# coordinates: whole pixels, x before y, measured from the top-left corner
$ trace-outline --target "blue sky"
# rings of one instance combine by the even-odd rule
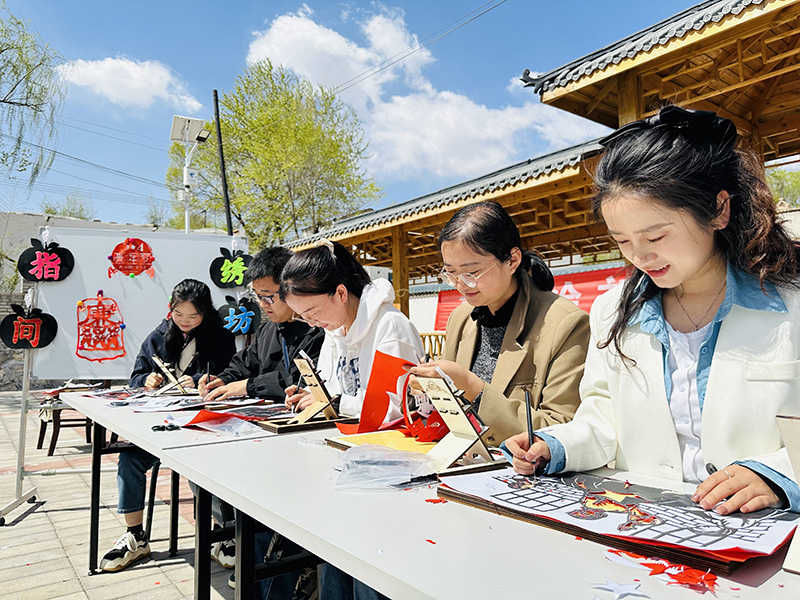
[[[212,90],[229,91],[247,64],[266,56],[319,85],[338,86],[382,61],[448,29],[468,15],[498,4],[481,0],[406,0],[395,2],[276,1],[144,0],[123,3],[91,0],[6,0],[7,7],[16,17],[28,20],[41,38],[61,53],[65,62],[61,72],[69,91],[55,137],[47,144],[62,154],[33,191],[5,180],[0,187],[0,209],[39,211],[42,198],[61,201],[66,193],[76,193],[89,200],[102,221],[142,223],[150,196],[165,201],[170,197],[164,183],[170,125],[174,114],[212,119]],[[547,2],[536,0],[509,0],[375,76],[342,92],[342,99],[357,108],[372,154],[365,167],[385,193],[376,207],[405,201],[484,174],[522,160],[594,138],[606,131],[600,126],[539,103],[538,96],[518,83],[523,69],[544,73],[690,7],[690,0],[631,0]]]

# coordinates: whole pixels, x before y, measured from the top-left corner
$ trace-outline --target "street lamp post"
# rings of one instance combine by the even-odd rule
[[[205,122],[201,119],[192,118],[174,115],[169,140],[183,142],[186,148],[185,161],[183,172],[183,195],[185,210],[185,233],[188,234],[190,230],[190,215],[189,211],[192,186],[196,184],[197,178],[197,171],[190,168],[192,158],[199,144],[206,141],[211,133],[204,128]]]

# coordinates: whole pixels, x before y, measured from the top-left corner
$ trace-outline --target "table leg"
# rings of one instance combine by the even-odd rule
[[[100,480],[101,452],[105,437],[105,427],[94,421],[92,447],[91,499],[90,504],[90,529],[89,552],[89,575],[93,575],[97,571],[98,561],[99,519],[100,497]]]
[[[195,580],[194,599],[199,600],[210,600],[211,524],[211,496],[208,491],[198,486],[195,498],[195,507],[196,511],[195,520]]]
[[[179,473],[173,470],[171,474],[170,509],[170,524],[169,547],[169,556],[175,556],[177,553],[178,521],[179,509],[179,493],[180,477]]]
[[[235,526],[236,534],[236,554],[235,577],[236,583],[235,600],[251,600],[254,596],[254,585],[255,551],[254,547],[255,521],[248,515],[237,509]]]

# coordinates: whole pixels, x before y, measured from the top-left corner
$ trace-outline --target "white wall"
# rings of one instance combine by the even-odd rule
[[[411,295],[409,302],[409,317],[411,321],[420,333],[426,333],[433,332],[436,314],[438,299],[438,294]]]

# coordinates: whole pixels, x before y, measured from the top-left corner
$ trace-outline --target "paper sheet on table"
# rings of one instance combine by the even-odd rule
[[[389,410],[390,394],[401,395],[400,383],[405,380],[400,378],[405,375],[404,365],[414,366],[414,363],[376,350],[358,424],[336,424],[337,428],[345,435],[378,431],[387,415]]]
[[[153,397],[145,403],[134,407],[134,412],[169,412],[195,409],[204,407],[219,406],[226,406],[235,407],[256,404],[264,401],[258,398],[242,398],[238,399],[230,398],[222,402],[218,400],[208,401],[196,395],[187,397],[183,396],[161,396]]]
[[[172,413],[168,414],[165,420],[170,423],[176,424],[182,427],[194,426],[217,433],[229,435],[246,435],[256,433],[264,433],[263,429],[254,424],[230,415],[221,415],[213,411],[201,410],[195,414],[189,413]]]
[[[504,470],[445,477],[443,482],[452,489],[516,511],[544,517],[602,535],[633,539],[652,544],[668,544],[728,557],[733,560],[744,560],[750,556],[770,554],[783,544],[796,528],[800,515],[783,510],[769,509],[746,514],[736,513],[724,516],[704,510],[692,502],[688,494],[638,485],[585,473],[533,478],[517,475],[510,467]]]

